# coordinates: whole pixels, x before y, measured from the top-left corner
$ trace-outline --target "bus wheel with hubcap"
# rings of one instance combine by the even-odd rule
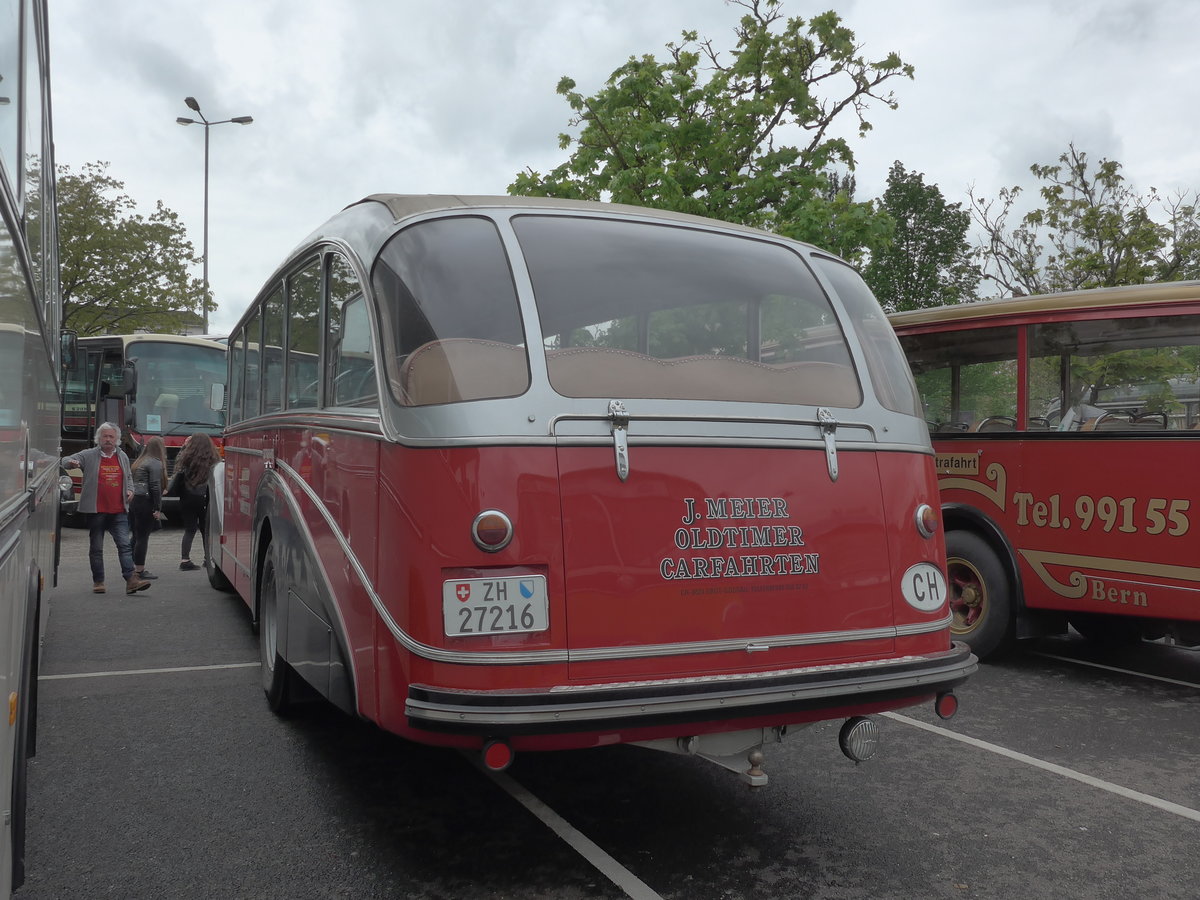
[[[981,660],[1007,648],[1013,633],[1012,596],[1008,578],[996,554],[981,537],[971,532],[956,530],[946,533],[947,565],[950,588],[950,606],[953,616],[951,630],[954,637],[966,643]]]
[[[275,549],[272,545],[268,550],[262,576],[259,605],[258,626],[262,684],[270,709],[281,716],[291,712],[294,675],[289,666],[279,653],[279,594],[278,568],[275,558]]]

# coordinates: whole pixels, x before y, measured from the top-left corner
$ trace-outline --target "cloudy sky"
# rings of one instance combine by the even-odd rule
[[[227,331],[277,264],[304,236],[334,212],[370,193],[501,193],[525,166],[543,172],[566,159],[556,136],[567,128],[568,107],[553,89],[565,74],[589,95],[630,55],[664,55],[664,46],[689,28],[729,50],[741,9],[722,0],[74,0],[49,0],[57,160],[75,170],[102,159],[146,213],[160,200],[181,215],[199,252],[203,226],[203,129],[176,125],[176,116],[191,116],[182,99],[194,95],[210,121],[250,114],[255,123],[211,128],[209,279],[220,307],[210,328]],[[914,81],[892,81],[900,108],[876,107],[867,115],[875,130],[853,142],[860,200],[880,194],[894,159],[939,186],[949,201],[965,201],[970,187],[991,197],[1006,184],[1033,188],[1029,165],[1053,162],[1071,141],[1092,158],[1114,158],[1137,190],[1192,191],[1200,188],[1200,52],[1200,2],[1176,0],[784,0],[784,13],[806,18],[833,7],[854,32],[868,59],[894,51],[917,68]]]

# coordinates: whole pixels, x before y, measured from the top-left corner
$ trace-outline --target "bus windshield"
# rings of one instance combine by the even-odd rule
[[[219,433],[225,424],[224,412],[210,407],[212,385],[224,382],[226,363],[224,350],[215,347],[148,341],[132,342],[128,349],[128,360],[136,370],[135,394],[126,400],[134,405],[134,427],[140,432],[163,435],[201,431],[212,434]]]

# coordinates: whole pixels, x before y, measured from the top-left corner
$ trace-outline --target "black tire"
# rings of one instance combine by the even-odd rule
[[[1141,641],[1142,635],[1140,624],[1136,621],[1124,616],[1114,616],[1099,614],[1075,613],[1067,617],[1071,627],[1088,641],[1106,649],[1115,649],[1132,645]]]
[[[955,639],[965,642],[981,661],[999,655],[1011,647],[1014,633],[1014,606],[1010,581],[998,556],[982,538],[970,531],[954,530],[946,534],[947,564],[951,597],[950,604],[954,617],[951,630]]]
[[[34,756],[36,747],[36,731],[38,643],[40,608],[35,606],[32,624],[26,628],[27,638],[27,650],[19,679],[19,703],[15,739],[15,753],[11,789],[11,886],[14,891],[23,885],[25,877],[25,844],[27,813],[27,784],[28,760]]]
[[[223,490],[217,490],[219,479],[223,477],[223,463],[210,475],[209,494],[209,502],[206,506],[206,532],[208,543],[208,558],[205,564],[206,573],[211,587],[216,590],[228,593],[235,593],[235,589],[230,581],[224,574],[217,562],[221,546],[220,540],[223,528],[221,503],[223,503]]]
[[[275,548],[273,544],[267,548],[260,584],[258,615],[258,629],[262,684],[269,708],[278,715],[285,716],[292,712],[295,705],[293,699],[298,678],[279,652],[279,619],[280,597],[285,587],[279,580]]]
[[[211,587],[216,590],[227,593],[234,593],[235,590],[232,584],[217,565],[214,557],[210,558],[206,566],[206,570],[209,582]]]

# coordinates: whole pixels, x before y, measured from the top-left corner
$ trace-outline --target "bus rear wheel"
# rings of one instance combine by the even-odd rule
[[[279,599],[280,585],[274,545],[268,548],[262,575],[259,601],[258,628],[262,685],[270,709],[277,714],[286,715],[292,711],[296,676],[279,652]]]
[[[954,637],[966,643],[981,660],[1002,652],[1011,642],[1013,631],[1012,593],[1008,578],[997,555],[980,536],[968,531],[954,530],[946,533],[947,565],[950,588],[950,606],[953,616],[951,630]]]
[[[1136,644],[1142,640],[1141,624],[1127,617],[1098,614],[1074,613],[1069,616],[1068,620],[1072,628],[1088,641],[1106,649],[1115,649]]]

